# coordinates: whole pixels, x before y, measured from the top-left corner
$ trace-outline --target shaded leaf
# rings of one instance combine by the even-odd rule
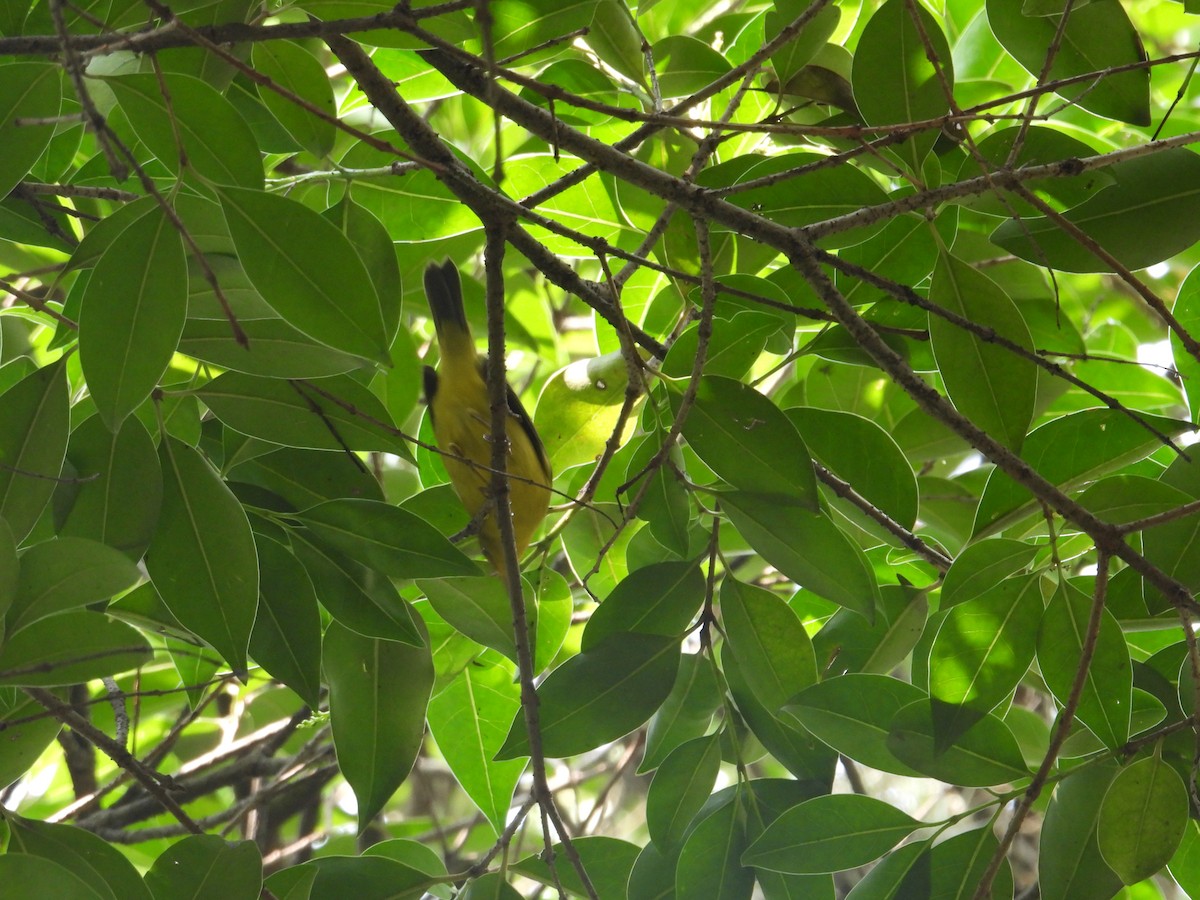
[[[1158,756],[1136,760],[1121,770],[1110,784],[1100,808],[1097,825],[1098,846],[1104,860],[1125,884],[1134,884],[1153,875],[1168,863],[1182,839],[1189,815],[1187,791],[1183,781],[1173,768]]]
[[[816,682],[818,675],[812,643],[799,618],[786,602],[767,590],[726,577],[721,587],[720,604],[722,622],[728,644],[739,660],[741,673],[756,699],[774,714],[796,694]]]
[[[428,711],[429,727],[447,764],[464,791],[484,814],[498,834],[503,831],[516,785],[526,766],[525,759],[494,760],[515,717],[519,716],[520,689],[508,667],[500,665],[468,665],[447,687],[431,699]]]
[[[81,480],[70,510],[60,530],[60,535],[87,538],[107,544],[135,559],[140,558],[150,543],[159,517],[163,490],[161,469],[156,448],[145,428],[136,417],[127,417],[115,434],[108,430],[100,416],[92,416],[73,430],[67,449],[66,458]]]
[[[8,853],[24,853],[51,860],[72,872],[106,900],[150,900],[151,895],[141,876],[130,861],[114,846],[91,832],[70,825],[41,822],[11,816],[6,818],[10,835],[7,849]]]
[[[18,544],[29,534],[51,496],[65,456],[69,429],[69,415],[65,364],[60,363],[40,368],[0,395],[0,517],[5,520]]]
[[[323,665],[330,692],[330,712],[339,767],[358,799],[359,831],[367,826],[409,774],[422,743],[427,705],[435,674],[429,648],[363,637],[334,621],[326,630],[323,648]]]
[[[1106,170],[1116,183],[1063,214],[1065,218],[1129,269],[1143,268],[1174,256],[1200,239],[1200,226],[1190,215],[1199,194],[1200,158],[1188,149],[1178,148],[1114,164]],[[994,243],[1030,262],[1069,272],[1110,272],[1113,266],[1093,254],[1048,217],[1033,217],[1001,224],[991,236]],[[1090,8],[1121,8],[1119,3],[1095,3]]]
[[[137,630],[100,613],[85,611],[73,611],[37,621],[7,639],[0,653],[0,685],[43,686],[72,685],[130,670],[147,662],[151,655],[150,645]]]
[[[740,492],[721,493],[722,507],[733,524],[747,541],[765,560],[806,589],[861,614],[869,621],[873,621],[879,600],[878,584],[862,553],[827,515],[796,506],[780,504],[772,497]]]
[[[1094,653],[1076,710],[1076,717],[1109,747],[1116,749],[1129,739],[1131,717],[1133,676],[1126,640],[1116,619],[1106,609],[1102,615]],[[1065,704],[1072,691],[1086,638],[1093,600],[1074,587],[1065,583],[1055,594],[1045,611],[1037,644],[1039,667],[1047,686],[1061,704]]]
[[[227,99],[205,82],[191,76],[173,73],[157,74],[146,72],[105,79],[137,135],[164,166],[177,176],[190,169],[203,178],[219,184],[261,189],[263,178],[261,158],[254,136],[242,117]]]
[[[187,311],[186,262],[182,238],[164,213],[156,206],[122,232],[98,260],[85,289],[79,327],[80,362],[98,410],[109,429],[115,432],[127,415],[140,405],[157,385],[178,345]]]
[[[260,576],[259,606],[249,644],[250,654],[273,677],[287,685],[314,710],[320,706],[321,620],[313,585],[300,562],[285,546],[262,534],[255,534]]]
[[[262,887],[262,860],[257,846],[251,841],[228,842],[214,835],[196,834],[184,838],[165,849],[146,875],[146,883],[156,900],[217,900],[223,898],[256,896]]]
[[[818,797],[804,802],[780,815],[746,851],[742,859],[748,865],[797,874],[835,872],[863,865],[881,856],[923,824],[894,807],[868,796],[843,794]]]
[[[1135,28],[1119,3],[1094,2],[1072,8],[1050,70],[1044,74],[1045,81],[1057,81],[1075,75],[1100,72],[1145,61],[1145,52]],[[1138,125],[1150,124],[1148,71],[1140,66],[1059,88],[1062,96],[1099,115]],[[1055,39],[1061,15],[1028,15],[1016,4],[998,0],[988,0],[986,5],[988,22],[999,41],[1031,75],[1043,77],[1046,50]]]
[[[344,234],[322,216],[294,200],[278,195],[230,187],[220,191],[221,205],[242,266],[258,293],[289,323],[319,341],[344,352],[385,363],[389,361],[387,336],[378,297],[364,264]]]
[[[212,646],[238,672],[246,668],[247,648],[256,613],[259,587],[257,558],[252,534],[243,508],[208,462],[194,449],[173,438],[165,438],[160,450],[164,489],[161,521],[146,556],[146,566],[161,598],[179,622]]]
[[[552,672],[538,689],[542,744],[545,756],[564,757],[580,753],[622,736],[643,723],[659,708],[670,692],[679,664],[679,638],[637,633],[613,633],[590,650],[572,657]],[[509,759],[528,754],[528,738],[523,717],[518,714],[497,759]]]
[[[310,380],[285,380],[257,377],[227,371],[200,389],[196,394],[223,423],[241,433],[293,448],[339,451],[352,450],[378,450],[396,453],[407,460],[412,456],[381,401],[365,387],[350,377],[342,375]]]
[[[795,697],[793,702],[784,707],[784,712],[794,717],[806,728],[827,744],[851,759],[879,770],[909,776],[920,774],[897,758],[887,747],[887,738],[892,720],[901,709],[924,698],[924,693],[917,687],[895,678],[881,675],[852,673],[833,678],[811,686]]]
[[[585,651],[597,646],[604,638],[614,633],[631,632],[681,637],[700,610],[705,594],[705,581],[699,567],[690,562],[664,562],[649,565],[632,572],[613,589],[589,619],[581,640],[581,649]]]
[[[1034,364],[973,332],[968,332],[936,315],[929,314],[930,338],[947,394],[960,412],[1009,448],[1019,452],[1033,416],[1038,376]],[[930,291],[931,301],[970,321],[985,327],[1032,353],[1032,339],[1018,308],[997,284],[971,266],[948,254],[939,254]]]
[[[323,540],[341,552],[384,574],[398,578],[433,578],[445,576],[478,574],[478,567],[424,519],[390,504],[373,500],[344,498],[330,500],[306,510],[297,517]]]
[[[141,577],[136,565],[119,552],[102,544],[82,538],[64,537],[34,545],[21,553],[19,579],[16,594],[6,618],[6,632],[10,635],[33,622],[50,615],[108,599],[134,585]]]

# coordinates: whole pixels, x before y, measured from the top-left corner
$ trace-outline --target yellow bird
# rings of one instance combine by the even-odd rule
[[[492,456],[491,415],[487,384],[487,358],[478,354],[464,311],[459,272],[450,260],[441,265],[431,264],[425,271],[424,284],[440,348],[438,370],[424,367],[424,387],[434,433],[453,487],[473,520],[492,500]],[[512,388],[506,385],[508,413],[506,470],[509,476],[509,499],[518,557],[525,549],[548,510],[552,475],[545,451],[532,422]],[[479,526],[479,539],[484,554],[502,578],[505,574],[504,552],[494,511],[487,509]]]

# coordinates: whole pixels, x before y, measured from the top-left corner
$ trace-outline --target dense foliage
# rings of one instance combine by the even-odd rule
[[[1197,0],[747,0],[706,5],[682,0],[480,0],[392,5],[384,0],[5,0],[0,16],[0,781],[5,785],[0,883],[6,896],[300,898],[590,896],[604,898],[1076,898],[1200,896],[1200,732],[1194,719],[1200,685],[1200,470],[1190,449],[1200,402],[1200,187]],[[555,505],[518,578],[489,574],[449,484],[419,397],[420,363],[437,358],[420,272],[448,257],[464,270],[469,318],[532,412],[555,472]]]

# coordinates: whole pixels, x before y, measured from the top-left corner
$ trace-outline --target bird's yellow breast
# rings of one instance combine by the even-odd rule
[[[443,366],[439,372],[438,391],[432,399],[433,429],[438,444],[445,454],[443,460],[453,486],[468,513],[473,517],[490,501],[492,493],[492,463],[491,414],[486,385],[477,367]],[[518,555],[524,551],[550,506],[549,473],[542,458],[516,416],[510,413],[507,417],[508,452],[505,466],[509,476],[509,500]],[[485,555],[498,570],[503,572],[503,549],[494,513],[489,512],[480,524],[479,539]]]

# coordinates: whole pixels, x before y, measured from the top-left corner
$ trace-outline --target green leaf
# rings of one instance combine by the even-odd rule
[[[154,73],[140,73],[106,79],[135,132],[162,165],[178,176],[190,170],[203,179],[219,184],[261,189],[263,182],[262,161],[255,138],[245,121],[229,101],[208,84],[194,77],[172,73]],[[164,99],[164,86],[169,102]]]
[[[52,861],[72,872],[106,900],[151,900],[151,895],[141,876],[130,861],[114,846],[91,832],[70,825],[39,822],[12,815],[6,818],[9,831],[8,853],[28,854]]]
[[[380,400],[360,383],[345,375],[312,380],[290,381],[226,372],[200,389],[196,394],[224,424],[239,432],[288,447],[323,450],[375,450],[392,452],[411,460],[411,454]]]
[[[1002,720],[990,714],[981,717],[963,733],[955,737],[953,743],[944,747],[936,722],[941,714],[934,711],[928,701],[923,700],[900,709],[890,724],[887,748],[902,762],[927,776],[955,785],[984,787],[1016,781],[1028,776],[1026,764],[1013,734]]]
[[[345,453],[332,453],[285,447],[249,460],[233,467],[229,472],[230,479],[258,485],[282,497],[295,509],[305,509],[326,500],[340,497],[381,500],[383,496],[379,481],[368,471],[357,465],[355,459]]]
[[[954,606],[944,618],[931,647],[929,660],[931,696],[944,703],[982,713],[989,712],[1002,702],[1019,683],[1033,661],[1039,624],[1042,620],[1043,604],[1040,589],[1040,575],[1003,580],[975,599]]]
[[[435,611],[460,633],[485,646],[493,648],[514,662],[518,662],[514,632],[512,608],[506,585],[500,580],[491,576],[464,576],[419,581],[418,585]],[[530,632],[536,632],[536,618],[530,615]]]
[[[37,897],[53,897],[57,900],[103,900],[102,896],[70,870],[56,862],[42,857],[16,853],[0,855],[0,879],[8,892],[12,892],[14,896]]]
[[[916,868],[918,864],[927,861],[928,841],[914,841],[903,845],[885,856],[868,871],[847,896],[846,900],[891,900],[897,896],[897,892],[908,874]]]
[[[1064,900],[1095,900],[1114,896],[1121,887],[1121,881],[1103,860],[1097,841],[1097,821],[1104,796],[1119,768],[1111,761],[1076,769],[1058,784],[1047,810],[1039,839],[1039,885],[1044,897],[1060,897]]]
[[[648,475],[649,482],[637,511],[638,518],[646,521],[650,534],[667,550],[680,557],[686,557],[691,547],[692,505],[689,493],[677,471],[670,463],[679,463],[683,457],[677,446],[670,449],[667,462]],[[643,446],[649,450],[654,451],[653,441],[648,441]]]
[[[744,677],[742,661],[735,655],[730,644],[722,644],[720,659],[729,693],[732,697],[741,721],[772,756],[800,781],[810,786],[818,785],[824,790],[830,790],[837,761],[837,754],[788,716],[767,708],[755,695]]]
[[[81,538],[62,537],[31,546],[20,555],[19,579],[16,594],[5,620],[5,631],[10,635],[33,622],[50,615],[90,604],[107,600],[137,583],[141,576],[136,565],[120,552],[97,542]]]
[[[6,614],[16,596],[19,582],[19,563],[17,547],[10,528],[4,520],[0,518],[0,614]]]
[[[748,843],[745,831],[745,816],[741,797],[737,795],[701,820],[687,837],[680,853],[675,875],[675,897],[709,897],[721,900],[750,900],[754,884],[754,872],[741,862]]]
[[[559,472],[576,465],[591,463],[600,456],[618,423],[628,381],[628,371],[623,355],[618,351],[604,356],[576,361],[551,375],[542,389],[533,418],[553,471]]]
[[[674,897],[674,891],[677,859],[673,856],[668,856],[658,849],[653,842],[648,842],[642,849],[630,873],[626,897],[630,900],[657,900]]]
[[[701,380],[692,406],[683,425],[683,435],[697,455],[723,480],[744,491],[777,495],[780,501],[817,509],[816,477],[804,443],[786,416],[764,395],[737,380],[718,376],[705,376]],[[672,410],[678,415],[682,396],[672,393]]]
[[[1034,412],[1038,374],[1033,363],[972,332],[968,332],[936,315],[929,314],[929,329],[934,352],[946,391],[958,411],[1010,449],[1019,453]],[[987,328],[1032,353],[1032,339],[1018,308],[1003,290],[985,275],[955,257],[944,253],[939,255],[930,292],[931,301],[968,320]]]
[[[145,877],[147,885],[156,900],[227,900],[234,897],[256,897],[262,887],[262,861],[260,853],[253,841],[227,842],[216,835],[194,834],[171,845],[157,858]]]
[[[1197,856],[1200,851],[1200,831],[1195,820],[1189,819],[1179,846],[1169,865],[1170,874],[1188,896],[1195,896],[1200,890],[1200,861]]]
[[[252,50],[251,60],[255,69],[280,87],[332,117],[336,109],[331,83],[320,62],[300,45],[293,42],[281,40],[255,43]],[[336,130],[332,121],[320,118],[294,101],[259,83],[257,87],[260,99],[299,146],[318,158],[325,156],[334,146]]]
[[[1197,548],[1200,544],[1200,521],[1194,516],[1187,516],[1147,529],[1143,533],[1146,558],[1163,572],[1193,589],[1200,585],[1200,561],[1197,556]],[[1157,588],[1145,588],[1147,605],[1151,613],[1160,612],[1170,608],[1171,604]]]
[[[306,510],[297,517],[317,535],[333,547],[373,569],[394,578],[433,578],[458,575],[476,575],[479,568],[425,520],[388,503],[365,499],[342,498],[330,500]]]
[[[1129,739],[1133,680],[1129,651],[1120,626],[1111,613],[1104,610],[1094,652],[1075,716],[1110,748],[1119,748]],[[1065,704],[1071,693],[1081,659],[1093,601],[1081,591],[1065,583],[1055,594],[1045,611],[1037,644],[1038,662],[1046,685],[1061,704]]]
[[[5,148],[0,164],[0,197],[6,197],[27,175],[29,171],[46,150],[55,132],[54,124],[28,125],[17,125],[13,119],[53,119],[59,115],[62,101],[61,73],[58,65],[38,62],[19,62],[6,65],[0,89],[0,145]]]
[[[663,562],[649,565],[635,571],[622,580],[591,615],[581,639],[581,650],[586,651],[595,647],[605,638],[615,633],[632,632],[681,638],[697,614],[705,598],[705,580],[699,568],[692,562]]]
[[[910,4],[905,0],[888,0],[868,20],[855,50],[852,77],[855,102],[865,121],[872,125],[902,124],[938,117],[948,112],[954,84],[954,66],[946,38],[938,21],[923,6]],[[928,129],[910,138],[898,151],[911,172],[920,172],[922,163],[937,138],[937,130]],[[937,58],[937,69],[927,57],[926,41]]]
[[[391,582],[351,559],[317,541],[311,532],[296,530],[290,534],[293,550],[306,569],[321,603],[339,623],[367,637],[399,641],[420,647],[423,643],[409,606],[400,596]]]
[[[1098,115],[1138,125],[1150,125],[1149,92],[1150,81],[1148,69],[1129,65],[1144,62],[1146,57],[1140,37],[1120,3],[1095,2],[1072,9],[1045,80],[1051,82],[1089,73],[1103,73],[1112,68],[1125,67],[1123,71],[1077,82],[1059,89],[1061,96]],[[1047,49],[1054,42],[1062,15],[1033,16],[1024,14],[1017,4],[998,0],[987,0],[987,18],[992,30],[1001,43],[1031,75],[1042,77]]]
[[[1116,183],[1062,215],[1129,269],[1140,269],[1176,255],[1200,239],[1200,226],[1190,214],[1200,195],[1200,156],[1182,147],[1119,162],[1105,170]],[[993,243],[1037,265],[1047,265],[1066,272],[1111,272],[1111,265],[1093,254],[1048,217],[1035,217],[1002,223],[992,234]],[[1118,3],[1104,2],[1089,8],[1120,8]]]
[[[667,697],[674,682],[680,659],[679,638],[633,633],[613,633],[593,648],[570,658],[550,674],[538,689],[543,752],[549,757],[565,757],[581,753],[623,736],[646,721]],[[509,759],[528,754],[528,737],[523,716],[517,715],[497,759]]]
[[[887,674],[903,662],[923,635],[929,615],[928,592],[903,585],[884,585],[880,590],[882,605],[874,623],[870,623],[861,616],[847,609],[838,609],[813,638],[819,667],[826,676],[846,672]]]
[[[69,512],[59,531],[61,535],[92,539],[106,544],[126,554],[132,559],[140,559],[151,540],[159,517],[163,493],[161,469],[156,448],[145,428],[136,417],[127,417],[115,434],[106,427],[99,415],[87,419],[71,433],[66,455],[67,461],[81,480]]]
[[[259,590],[258,567],[253,537],[243,508],[208,462],[197,451],[173,438],[165,438],[159,451],[165,489],[160,524],[146,556],[146,566],[160,596],[178,621],[217,650],[235,671],[245,671],[248,643],[255,618]]]
[[[909,683],[884,675],[851,673],[827,680],[807,688],[784,707],[784,711],[824,742],[849,758],[875,769],[900,775],[919,776],[918,772],[902,762],[888,748],[886,743],[891,721],[901,709],[924,698],[924,692]]]
[[[377,216],[394,239],[407,241],[435,241],[476,231],[480,228],[479,218],[453,194],[431,170],[420,170],[400,178],[390,175],[375,177],[357,177],[353,180],[350,193],[353,198]],[[390,167],[396,157],[359,142],[341,158],[341,164],[349,168]],[[422,62],[425,71],[430,67]],[[500,3],[493,10],[498,12]]]
[[[334,743],[341,772],[354,790],[358,803],[359,830],[364,830],[408,776],[422,743],[427,705],[435,674],[429,648],[363,637],[335,622],[326,631],[323,649],[324,669],[329,686]]]
[[[594,14],[588,30],[586,40],[602,61],[635,82],[644,83],[644,71],[645,59],[642,48],[643,39],[624,0],[600,0],[595,5]]]
[[[134,669],[150,660],[151,649],[144,637],[133,628],[99,613],[87,611],[73,611],[37,621],[7,639],[0,653],[0,685],[41,686],[72,685]]]
[[[221,205],[243,269],[258,292],[285,320],[314,339],[344,352],[385,363],[389,362],[387,334],[379,299],[365,266],[345,235],[325,218],[297,201],[278,195],[232,187],[220,190]],[[286,231],[280,232],[280,223],[286,223]]]
[[[764,559],[785,575],[812,592],[852,610],[873,622],[879,599],[879,589],[874,575],[861,551],[826,515],[792,505],[779,504],[777,498],[741,492],[729,492],[720,495],[722,507],[737,530]]]
[[[321,619],[313,585],[300,562],[285,546],[262,534],[255,534],[255,541],[259,564],[260,588],[258,612],[250,638],[249,648],[252,656],[270,675],[288,686],[312,709],[318,709],[320,697]]]
[[[1012,126],[990,132],[977,146],[978,155],[965,156],[958,174],[959,181],[981,176],[984,172],[1008,165],[1012,147],[1019,137],[1021,144],[1016,159],[1010,164],[1014,167],[1045,165],[1072,158],[1085,158],[1098,152],[1090,144],[1054,128],[1034,125],[1030,127]],[[1039,195],[1051,198],[1063,207],[1076,206],[1114,182],[1104,169],[1085,172],[1073,177],[1052,177],[1023,181],[1025,188]],[[1041,211],[1020,196],[997,185],[987,193],[967,198],[963,202],[972,209],[1006,218],[1018,213],[1023,219],[1042,215]]]
[[[907,528],[912,528],[916,520],[918,500],[917,484],[911,466],[894,440],[884,429],[870,420],[852,413],[808,407],[794,407],[784,411],[801,435],[807,448],[823,465],[852,486],[854,490],[895,521]]]
[[[521,895],[510,885],[504,879],[504,873],[498,872],[490,872],[478,878],[474,878],[467,883],[463,891],[458,895],[461,900],[522,900]]]
[[[849,794],[821,796],[804,802],[780,815],[748,849],[742,858],[745,864],[781,872],[809,874],[841,871],[863,865],[881,856],[923,824],[888,804],[868,796]]]
[[[670,848],[678,845],[709,797],[719,772],[721,761],[720,743],[717,734],[689,741],[672,751],[659,767],[647,793],[646,804],[646,823],[652,839],[659,847]]]
[[[622,897],[633,863],[641,850],[637,845],[611,837],[600,835],[585,835],[572,841],[585,870],[588,874],[599,897]],[[562,844],[554,844],[546,854],[556,861],[555,872],[551,872],[548,864],[540,855],[525,857],[511,866],[511,870],[549,886],[560,882],[564,888],[579,896],[587,894],[573,866],[564,863],[567,859]]]
[[[5,520],[18,544],[30,533],[53,493],[55,482],[61,471],[69,433],[69,411],[65,365],[61,363],[40,368],[0,395],[0,518]]]
[[[1197,265],[1186,275],[1179,286],[1172,312],[1186,333],[1190,335],[1200,330],[1200,265]],[[1169,338],[1175,366],[1186,384],[1194,384],[1200,377],[1200,361],[1192,356],[1183,345],[1178,334],[1172,328]],[[1190,391],[1187,397],[1193,421],[1200,415],[1200,391]]]
[[[497,833],[503,832],[515,788],[526,766],[524,759],[498,761],[494,758],[502,745],[510,724],[520,711],[520,688],[512,676],[511,668],[503,665],[468,665],[447,687],[431,699],[428,711],[429,728],[447,764],[461,787],[485,816]]]
[[[730,318],[715,318],[704,364],[704,374],[740,379],[747,374],[764,349],[767,339],[779,330],[779,318],[768,313],[751,310],[744,310],[733,314]],[[699,323],[690,326],[671,344],[661,370],[663,375],[670,378],[684,378],[690,375],[698,348]]]
[[[653,44],[652,55],[658,75],[659,94],[664,98],[686,96],[703,89],[710,83],[725,75],[731,68],[730,62],[714,48],[690,35],[669,35]]]
[[[681,658],[675,681],[667,698],[651,718],[647,728],[646,746],[639,772],[650,771],[657,767],[673,749],[694,738],[704,735],[721,701],[712,664],[700,655],[684,653]]]
[[[187,307],[187,268],[182,239],[166,215],[156,206],[124,230],[100,257],[86,286],[79,326],[80,360],[90,393],[105,424],[115,433],[124,419],[150,395],[169,364],[183,328]]]
[[[801,176],[791,177],[769,185],[751,188],[737,187],[744,182],[770,176],[817,163],[822,157],[816,154],[803,152],[771,156],[745,155],[704,169],[696,180],[702,187],[739,188],[728,199],[736,205],[765,216],[778,224],[790,227],[802,227],[886,202],[887,196],[877,184],[861,170],[850,166],[820,166]],[[883,226],[874,224],[830,235],[822,239],[822,244],[830,248],[849,246],[864,240]]]
[[[238,323],[247,339],[248,347],[237,344],[228,319],[190,318],[185,321],[177,352],[237,372],[273,378],[323,378],[366,367],[367,363],[360,357],[343,353],[309,338],[281,318],[239,318]]]
[[[957,556],[946,575],[941,588],[940,608],[944,610],[979,597],[1004,579],[1019,572],[1032,562],[1037,553],[1038,547],[1018,541],[1003,539],[993,539],[978,542],[967,547]]]
[[[771,55],[770,61],[778,83],[786,85],[802,69],[810,63],[819,50],[833,34],[840,20],[840,9],[835,6],[826,6],[813,17],[795,37]],[[804,9],[792,3],[776,2],[773,9],[768,10],[764,22],[765,37],[772,39]]]
[[[0,778],[10,784],[29,770],[59,733],[62,726],[56,719],[45,715],[44,708],[21,690],[14,688],[0,688],[0,726],[4,728],[5,740],[0,742]],[[61,700],[66,692],[59,692]]]
[[[1090,512],[1113,524],[1124,524],[1162,513],[1189,502],[1193,496],[1162,481],[1138,475],[1112,475],[1096,481],[1079,495],[1078,502]],[[1151,546],[1156,546],[1160,542],[1155,539],[1148,542],[1147,553]],[[1167,572],[1170,567],[1157,563]]]
[[[794,696],[817,681],[818,673],[812,643],[800,619],[784,600],[767,590],[726,577],[721,587],[720,600],[721,618],[727,641],[741,664],[741,673],[754,696],[770,711],[775,713]]]
[[[281,870],[267,880],[266,887],[278,896],[285,887],[301,889],[308,883],[308,889],[296,900],[343,900],[347,897],[354,897],[358,900],[390,900],[397,897],[419,897],[424,890],[444,880],[412,866],[381,856],[325,856],[314,859],[300,866]]]
[[[930,227],[923,217],[911,215],[892,218],[878,234],[838,254],[846,261],[901,284],[915,284],[925,279],[930,273],[937,256],[938,236],[941,229]],[[875,288],[850,274],[839,271],[835,273],[835,282],[848,301],[857,306],[876,299]],[[855,343],[853,352],[862,353]]]
[[[1187,789],[1182,779],[1168,763],[1157,756],[1136,760],[1123,768],[1109,786],[1099,811],[1097,826],[1098,847],[1104,860],[1125,884],[1134,884],[1152,876],[1168,863],[1182,839],[1189,818]]]
[[[940,900],[969,897],[978,886],[995,853],[999,848],[999,841],[990,826],[954,835],[925,851],[906,873],[896,896],[903,897],[916,896]],[[1012,872],[1006,858],[995,877],[989,897],[1011,897],[1013,893]]]
[[[1030,433],[1022,450],[1021,457],[1046,479],[1061,489],[1068,489],[1145,457],[1162,444],[1141,425],[1118,411],[1106,409],[1090,409],[1051,420]],[[1035,511],[1037,505],[1029,497],[1028,491],[999,470],[994,470],[990,476],[977,509],[974,530],[976,538],[999,532]],[[1188,423],[1152,416],[1143,416],[1151,425],[1168,436],[1176,436],[1191,428]]]
[[[395,338],[408,336],[408,331],[403,336],[398,333],[401,315],[402,283],[396,245],[379,219],[373,213],[353,201],[348,193],[342,201],[326,210],[323,215],[336,225],[346,236],[362,260],[375,286],[387,340],[393,344],[392,355],[396,353]]]

